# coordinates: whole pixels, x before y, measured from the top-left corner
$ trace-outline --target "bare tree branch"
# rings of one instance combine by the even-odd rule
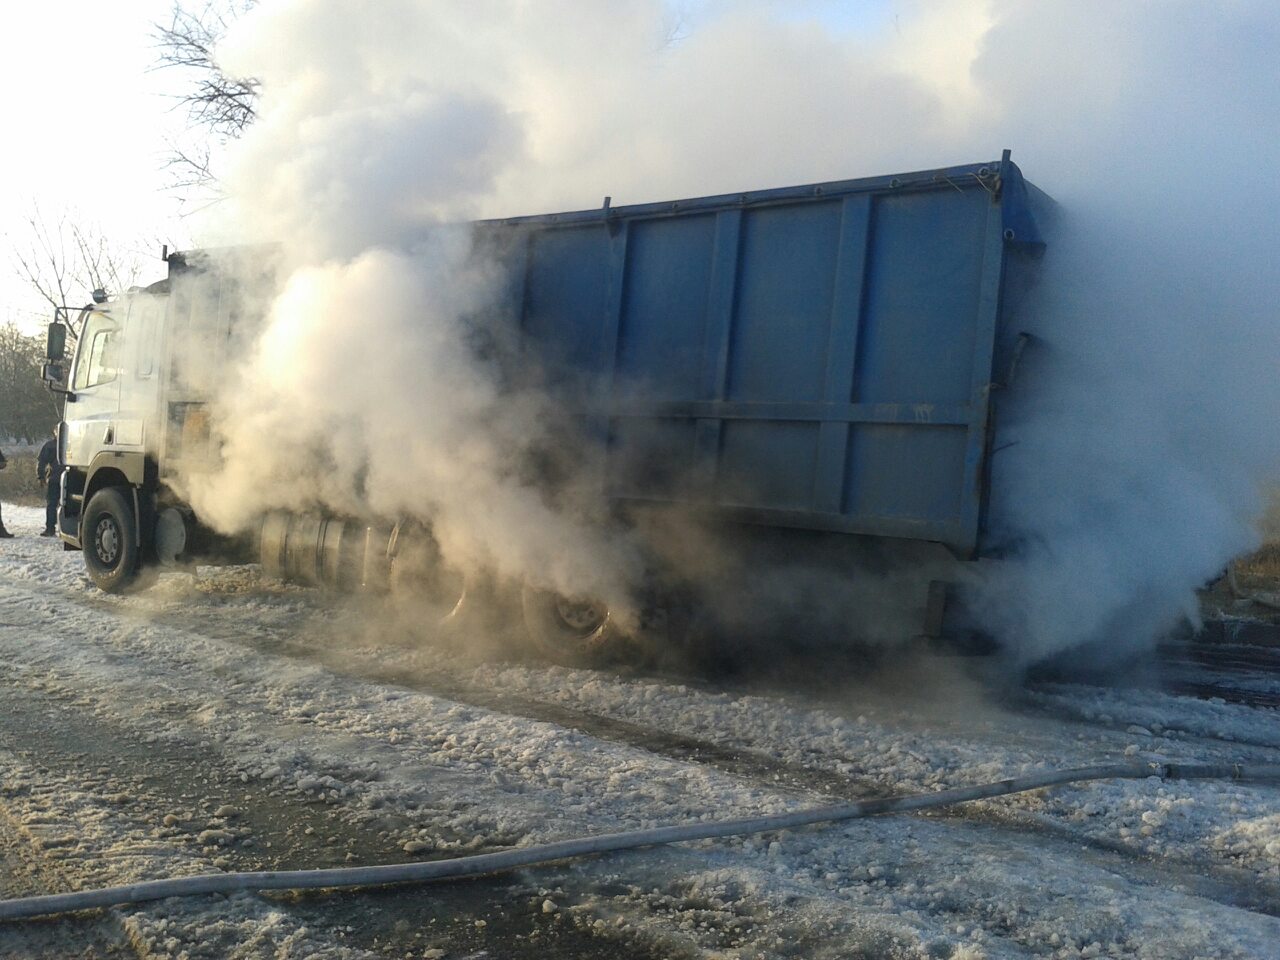
[[[173,188],[182,193],[196,187],[216,194],[207,202],[217,202],[217,178],[210,167],[211,146],[220,146],[239,137],[256,118],[260,87],[259,79],[232,76],[223,71],[215,57],[216,48],[234,21],[254,7],[258,0],[206,0],[201,7],[191,8],[176,0],[168,24],[155,24],[153,37],[159,50],[155,68],[180,70],[189,80],[187,89],[176,96],[177,103],[187,109],[189,130],[203,130],[207,139],[200,149],[195,151],[173,144],[167,165],[174,174]]]
[[[47,436],[50,424],[60,419],[60,398],[46,389],[40,373],[45,354],[43,337],[25,334],[11,322],[0,326],[0,438],[12,438],[31,443]]]
[[[142,244],[111,243],[98,231],[77,221],[66,211],[50,221],[37,206],[24,218],[30,231],[26,244],[13,244],[11,255],[15,272],[54,309],[62,311],[71,319],[82,305],[90,300],[93,290],[100,289],[116,295],[138,282],[145,260]],[[160,245],[156,241],[145,246],[158,250]],[[73,339],[78,331],[70,330]]]
[[[666,49],[677,45],[689,36],[689,30],[688,26],[689,16],[688,4],[684,2],[668,5],[667,12],[664,21],[664,38],[660,48]]]
[[[66,308],[72,266],[66,252],[66,215],[61,215],[52,231],[37,207],[24,218],[31,232],[30,244],[24,249],[15,245],[13,249],[14,264],[20,277],[29,283],[45,301],[55,308]]]

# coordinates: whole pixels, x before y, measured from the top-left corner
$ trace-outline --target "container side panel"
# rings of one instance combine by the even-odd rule
[[[864,292],[867,252],[870,243],[873,201],[868,195],[846,197],[842,202],[843,212],[830,326],[824,399],[834,405],[850,403],[853,395],[853,382]],[[848,424],[832,421],[822,424],[817,461],[813,509],[826,513],[840,513],[847,459]]]
[[[631,227],[626,287],[620,333],[615,389],[619,395],[637,399],[664,401],[700,398],[709,293],[716,224],[714,214],[636,222]]]
[[[546,367],[556,392],[603,445],[599,476],[608,495],[626,500],[688,503],[746,522],[943,542],[961,554],[972,552],[980,521],[976,507],[983,492],[994,325],[999,323],[1007,245],[990,165],[836,185],[840,190],[787,190],[520,220],[510,262],[524,343]]]
[[[855,517],[882,518],[908,518],[934,524],[956,523],[960,515],[967,432],[964,426],[929,426],[914,424],[860,424],[852,427],[849,448],[845,513]]]
[[[626,418],[615,420],[612,426],[606,478],[606,493],[611,496],[656,499],[675,499],[688,497],[695,481],[694,464],[696,441],[696,422],[689,419],[639,419]]]
[[[722,505],[756,506],[777,509],[810,509],[818,450],[819,423],[813,422],[726,420],[723,425],[715,499]]]
[[[867,299],[858,352],[855,400],[866,403],[969,403],[972,393],[971,377],[989,198],[983,189],[970,189],[960,192],[931,191],[882,197],[878,202],[867,279]]]
[[[564,382],[574,370],[579,377],[598,375],[600,342],[608,305],[611,266],[608,230],[601,224],[540,231],[530,238],[522,329],[544,363],[551,383]]]
[[[729,362],[729,399],[755,401],[822,401],[841,226],[842,204],[834,200],[756,209],[745,213],[736,309],[733,322]]]

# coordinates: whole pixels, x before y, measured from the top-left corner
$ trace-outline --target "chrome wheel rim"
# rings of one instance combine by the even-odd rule
[[[114,517],[106,516],[100,519],[95,530],[95,552],[100,562],[108,567],[114,566],[119,556],[120,550],[120,529]]]

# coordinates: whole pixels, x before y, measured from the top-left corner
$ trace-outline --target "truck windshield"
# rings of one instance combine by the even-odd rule
[[[73,390],[81,390],[111,381],[117,376],[116,361],[118,332],[113,322],[103,314],[93,314],[88,319],[83,330],[73,386]]]

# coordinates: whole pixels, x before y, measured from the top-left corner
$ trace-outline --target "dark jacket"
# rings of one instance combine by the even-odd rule
[[[42,446],[38,456],[37,465],[37,478],[42,483],[49,483],[59,479],[62,471],[62,466],[58,460],[57,440],[50,438]]]

